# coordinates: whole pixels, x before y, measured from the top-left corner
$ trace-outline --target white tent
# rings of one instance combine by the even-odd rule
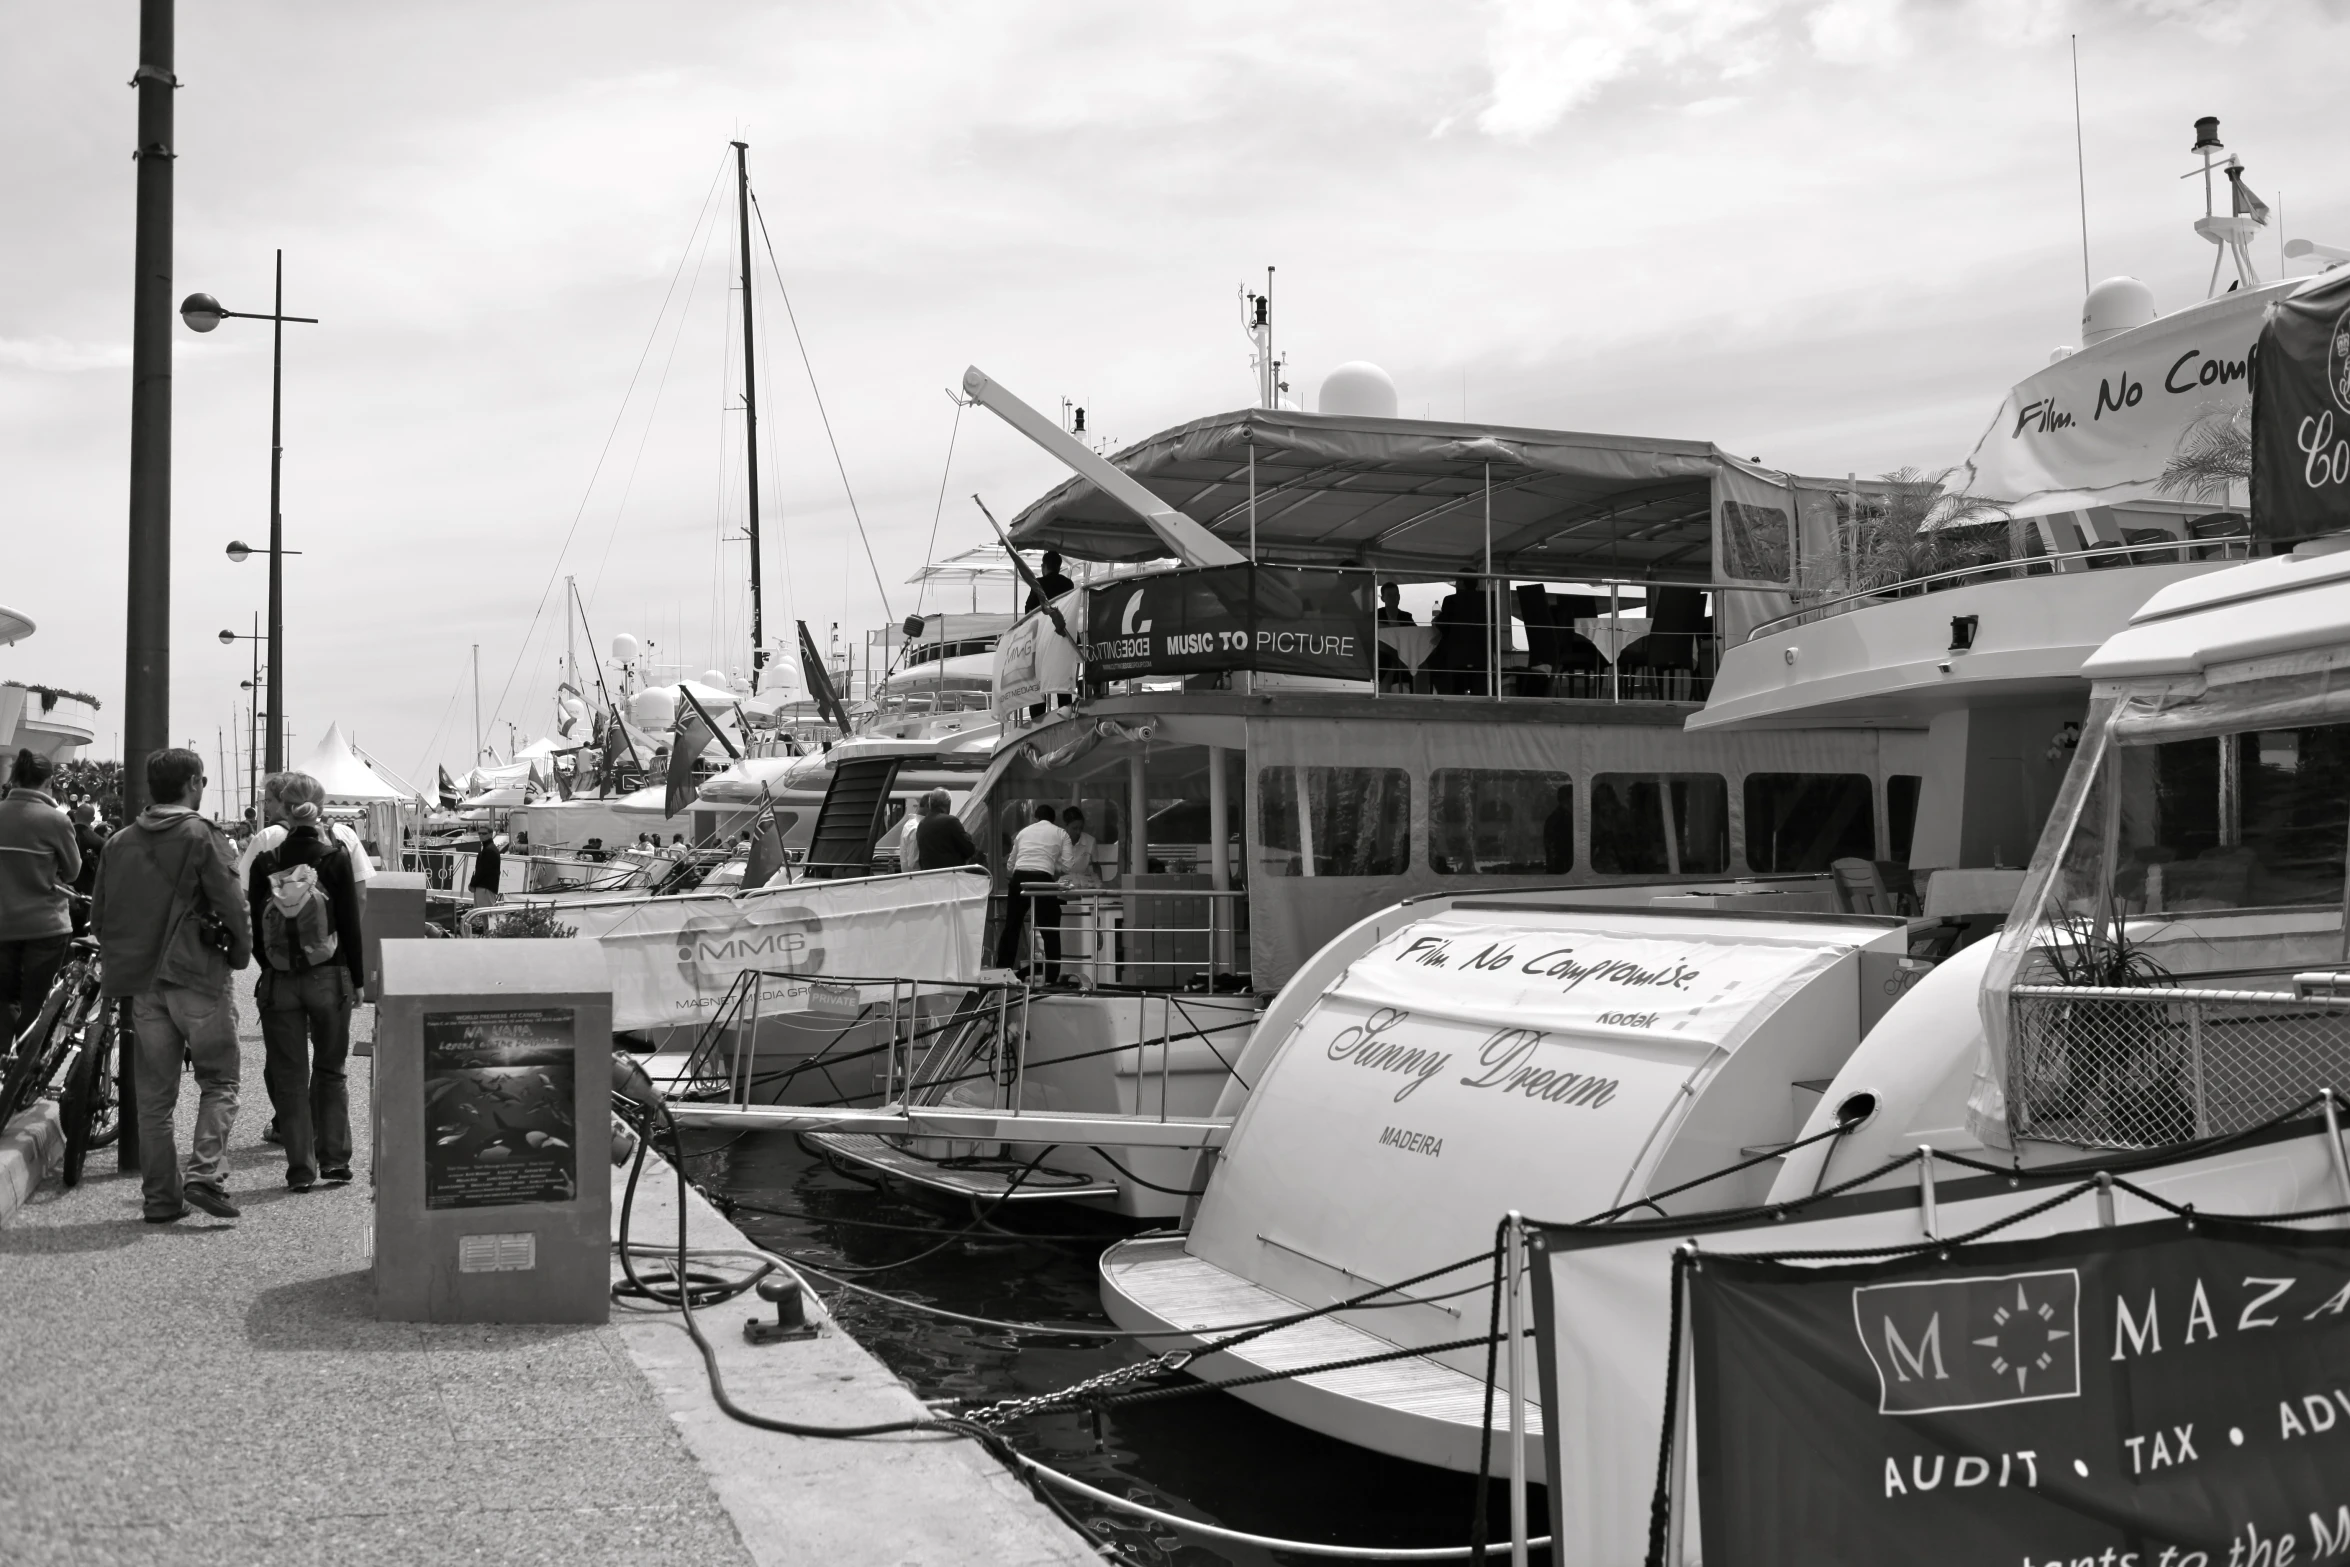
[[[407,802],[412,797],[376,774],[355,752],[338,724],[333,724],[299,769],[320,781],[330,804],[362,804]]]

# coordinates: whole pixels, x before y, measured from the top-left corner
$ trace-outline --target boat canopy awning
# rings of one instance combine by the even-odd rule
[[[1714,548],[1717,478],[1739,479],[1784,494],[1785,477],[1731,459],[1708,442],[1636,438],[1478,425],[1248,409],[1205,417],[1151,437],[1111,459],[1159,497],[1246,552],[1251,533],[1252,461],[1256,557],[1267,562],[1363,567],[1431,579],[1484,570],[1488,541],[1485,495],[1491,482],[1491,569],[1514,577],[1559,581],[1631,580],[1704,583],[1720,579]],[[1079,559],[1132,562],[1163,558],[1166,549],[1141,519],[1083,479],[1071,478],[1018,515],[1009,531],[1020,547],[1057,549]],[[1784,581],[1789,557],[1783,545],[1777,560],[1736,576]]]

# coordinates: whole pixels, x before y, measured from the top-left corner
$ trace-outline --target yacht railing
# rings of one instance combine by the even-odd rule
[[[1029,884],[1026,895],[1058,900],[1059,972],[1083,990],[1111,986],[1158,991],[1214,990],[1241,969],[1236,952],[1246,889],[1150,888],[1133,890],[1063,884]],[[1047,964],[1033,907],[1022,974],[1033,987],[1047,983]]]
[[[2007,1086],[2010,1124],[2017,1135],[2089,1148],[2135,1149],[2158,1148],[2243,1130],[2293,1108],[2323,1087],[2350,1082],[2350,994],[2332,994],[2324,976],[2297,976],[2292,990],[2016,985],[2010,993],[2011,1041]]]
[[[2119,566],[2248,559],[2251,539],[2244,535],[2223,535],[2205,539],[2187,538],[2169,542],[2106,544],[2083,550],[2025,556],[1914,577],[1821,600],[1756,626],[1744,639],[1749,643],[1785,630],[1894,600],[1985,582],[2057,574],[2068,570],[2107,569]]]

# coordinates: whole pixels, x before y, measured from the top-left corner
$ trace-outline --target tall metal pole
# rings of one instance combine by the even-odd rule
[[[270,467],[270,526],[268,604],[268,709],[266,770],[274,773],[285,769],[285,735],[282,686],[284,662],[282,600],[283,548],[280,500],[283,324],[282,249],[276,251],[275,286],[273,297],[272,444]]]
[[[475,643],[472,647],[473,709],[475,744],[471,767],[478,768],[482,758],[483,740],[480,712],[479,645]]]
[[[746,142],[734,141],[738,174],[738,217],[742,295],[743,377],[750,587],[752,615],[751,691],[757,694],[766,655],[763,627],[763,593],[756,425],[754,327]]]
[[[141,0],[139,65],[133,79],[138,92],[134,307],[123,750],[125,807],[133,815],[147,804],[145,768],[149,754],[168,747],[171,517],[170,513],[174,108],[174,0]]]
[[[256,829],[262,824],[259,807],[260,743],[259,703],[262,695],[260,661],[259,616],[253,616],[251,644],[252,659],[251,698],[249,705],[248,765],[249,773],[248,803],[252,810]]]

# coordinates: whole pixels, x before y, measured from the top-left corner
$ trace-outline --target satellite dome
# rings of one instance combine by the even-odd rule
[[[2153,292],[2148,286],[2134,277],[2118,276],[2097,283],[2086,296],[2082,314],[2082,347],[2090,347],[2116,334],[2153,321],[2157,314]]]
[[[625,664],[634,662],[640,651],[640,644],[634,635],[622,631],[613,638],[611,649],[613,660]]]
[[[1368,361],[1352,361],[1337,366],[1323,379],[1317,397],[1317,411],[1322,414],[1387,418],[1397,418],[1398,398],[1395,384],[1384,370]]]
[[[717,690],[731,691],[733,683],[731,677],[724,672],[716,669],[706,669],[699,678],[701,683]]]
[[[629,700],[629,717],[639,728],[647,730],[667,730],[674,726],[677,703],[672,689],[655,687],[638,691]]]

